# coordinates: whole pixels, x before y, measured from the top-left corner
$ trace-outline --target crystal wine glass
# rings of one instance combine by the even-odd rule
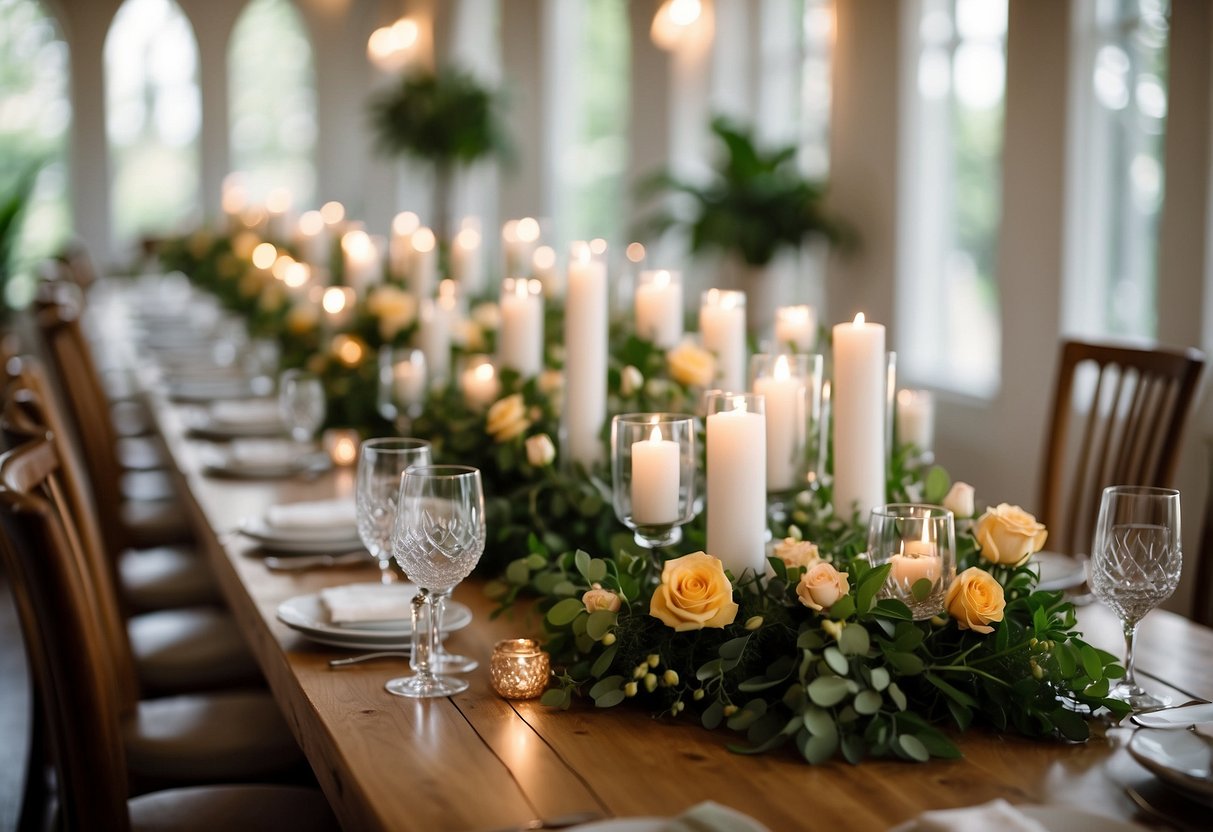
[[[393,556],[419,588],[412,602],[413,631],[410,663],[415,675],[391,680],[384,685],[391,694],[414,698],[449,696],[467,689],[467,681],[435,674],[434,668],[439,639],[437,626],[445,596],[474,569],[484,550],[486,535],[483,494],[479,469],[463,466],[439,465],[409,468],[402,477],[393,542]]]
[[[1125,675],[1110,691],[1108,696],[1128,702],[1136,711],[1165,706],[1169,699],[1151,694],[1137,684],[1134,675],[1134,639],[1138,623],[1152,609],[1171,595],[1178,585],[1182,564],[1179,491],[1169,489],[1129,486],[1111,486],[1103,491],[1089,565],[1089,581],[1093,594],[1116,612],[1123,626],[1126,644]]]
[[[405,470],[414,465],[428,465],[432,462],[430,441],[411,438],[375,438],[361,443],[358,460],[355,494],[358,534],[362,542],[379,564],[382,584],[390,584],[395,579],[391,570],[392,544],[401,479]]]
[[[326,407],[324,388],[321,379],[314,374],[298,369],[291,369],[281,375],[279,387],[279,409],[284,423],[293,439],[301,443],[311,442],[324,420]]]

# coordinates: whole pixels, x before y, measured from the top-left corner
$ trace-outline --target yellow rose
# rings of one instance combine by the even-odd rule
[[[513,394],[494,403],[489,409],[486,416],[486,430],[496,442],[501,443],[506,442],[519,436],[529,427],[530,423],[527,417],[526,407],[522,394]]]
[[[685,341],[667,353],[667,364],[671,377],[678,382],[689,387],[705,387],[713,381],[716,375],[716,361],[714,356],[709,352],[688,341]]]
[[[1032,554],[1041,550],[1047,538],[1047,529],[1030,514],[1019,507],[1004,503],[988,509],[977,522],[975,533],[983,558],[992,563],[1015,565],[1022,563]]]
[[[650,614],[678,632],[706,628],[722,628],[734,622],[739,607],[732,599],[733,590],[720,560],[701,551],[665,562],[660,585],[651,597]]]
[[[417,310],[417,302],[414,296],[394,286],[387,285],[376,288],[367,300],[367,309],[370,314],[378,319],[380,334],[383,339],[390,341],[403,329],[413,323]]]
[[[600,584],[594,583],[591,589],[585,592],[582,597],[582,601],[588,611],[592,613],[601,610],[612,612],[618,612],[621,607],[621,599],[615,592],[602,588]]]
[[[789,537],[774,546],[773,555],[782,560],[789,568],[797,567],[810,568],[819,558],[819,551],[817,546],[812,542]]]
[[[945,608],[961,629],[971,629],[986,635],[994,630],[989,623],[1003,621],[1005,601],[1003,588],[993,576],[978,567],[970,567],[956,577],[945,596]]]
[[[849,593],[849,578],[847,574],[839,571],[829,562],[819,561],[809,568],[801,577],[796,589],[800,601],[804,606],[817,611],[827,610],[840,599]]]
[[[551,464],[555,458],[556,450],[552,441],[548,434],[542,433],[528,438],[525,442],[525,449],[528,462],[532,467],[540,468]]]

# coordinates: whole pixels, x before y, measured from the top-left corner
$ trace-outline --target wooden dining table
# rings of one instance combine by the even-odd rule
[[[379,570],[368,555],[364,564],[296,572],[270,572],[255,544],[238,532],[243,519],[260,515],[271,505],[354,494],[354,471],[350,467],[289,479],[239,480],[204,474],[206,442],[189,436],[186,418],[190,406],[172,402],[153,385],[148,400],[180,478],[198,537],[209,556],[224,594],[288,722],[344,828],[351,830],[497,830],[586,812],[601,816],[671,816],[709,799],[751,815],[772,829],[885,829],[931,809],[967,806],[1003,797],[1012,803],[1066,806],[1150,825],[1158,822],[1137,808],[1123,787],[1147,777],[1125,750],[1130,728],[1097,725],[1094,738],[1082,744],[1031,740],[979,726],[953,736],[964,757],[920,764],[886,759],[809,766],[790,747],[760,756],[741,756],[727,747],[741,735],[703,729],[694,714],[658,718],[639,708],[600,710],[585,702],[561,711],[530,701],[506,701],[491,690],[487,666],[496,641],[538,632],[539,622],[524,608],[493,620],[483,580],[469,579],[456,590],[455,599],[473,610],[473,623],[449,637],[450,649],[480,659],[467,691],[448,698],[412,701],[387,694],[384,681],[408,672],[403,658],[331,669],[329,661],[350,653],[314,643],[277,620],[281,602],[331,586],[377,580]],[[1154,611],[1141,626],[1137,650],[1139,674],[1150,688],[1180,700],[1213,698],[1213,632],[1169,612]],[[1081,607],[1080,624],[1089,640],[1118,654],[1123,648],[1119,621],[1101,605]]]

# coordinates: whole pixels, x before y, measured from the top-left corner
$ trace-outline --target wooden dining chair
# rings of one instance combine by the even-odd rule
[[[36,440],[0,455],[0,560],[14,580],[14,593],[38,694],[55,773],[57,827],[67,830],[191,829],[206,830],[241,828],[331,829],[337,827],[323,796],[316,790],[298,787],[256,785],[178,788],[131,799],[128,781],[129,727],[122,724],[123,697],[120,668],[113,662],[100,621],[96,595],[82,566],[78,544],[60,513],[59,462],[52,441]]]
[[[1089,553],[1103,488],[1111,485],[1172,486],[1187,417],[1192,407],[1205,356],[1195,349],[1145,349],[1065,340],[1061,348],[1046,449],[1039,504],[1040,518],[1049,529],[1048,549],[1069,554]]]

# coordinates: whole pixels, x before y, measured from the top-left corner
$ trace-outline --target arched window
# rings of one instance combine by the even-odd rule
[[[111,162],[111,240],[115,251],[123,251],[142,236],[171,232],[199,215],[199,138],[201,119],[197,45],[191,26],[174,0],[126,0],[116,14],[105,42],[106,120]]]
[[[32,284],[27,275],[29,266],[59,249],[71,229],[67,187],[66,142],[71,113],[68,85],[68,49],[54,21],[38,0],[0,0],[0,115],[0,204],[7,204],[14,194],[24,194],[23,209],[9,219],[6,209],[0,207],[0,257],[7,257],[16,278],[1,288],[9,305],[19,306],[28,300]]]
[[[315,73],[312,50],[301,16],[290,0],[252,0],[241,14],[232,33],[228,54],[231,161],[233,170],[241,173],[242,182],[252,200],[262,202],[271,190],[282,189],[289,191],[296,206],[312,203],[315,185],[314,152],[316,133]]]
[[[1007,0],[917,0],[906,19],[909,24],[906,73],[912,81],[903,136],[906,193],[902,205],[902,238],[906,251],[897,297],[899,362],[909,381],[980,396],[992,395],[999,384],[1001,343],[995,263],[1001,208],[1001,166],[1006,62]]]

